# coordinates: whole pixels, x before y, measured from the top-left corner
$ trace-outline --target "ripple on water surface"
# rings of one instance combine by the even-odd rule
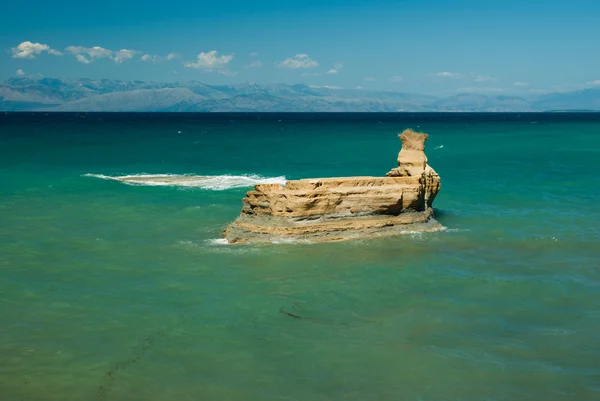
[[[590,163],[598,159],[598,123],[549,123],[537,115],[538,124],[471,122],[466,115],[455,122],[330,122],[315,124],[285,122],[287,136],[281,136],[280,121],[248,124],[189,122],[173,124],[112,123],[85,126],[85,136],[68,124],[19,127],[1,151],[0,274],[0,398],[10,400],[128,400],[151,401],[178,400],[595,400],[599,399],[600,321],[599,176]],[[398,152],[397,131],[417,124],[430,134],[430,163],[443,178],[435,214],[446,231],[326,244],[289,243],[229,246],[215,240],[240,211],[241,199],[253,180],[283,182],[285,177],[379,174],[388,171]],[[187,179],[181,172],[209,172],[187,192],[171,186],[127,185],[83,176],[84,172],[100,172],[111,178],[138,171],[178,172],[176,176],[151,175],[155,180]]]

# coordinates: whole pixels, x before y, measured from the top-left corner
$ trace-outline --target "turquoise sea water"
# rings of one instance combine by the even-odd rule
[[[600,114],[533,114],[507,115],[433,114],[339,115],[0,114],[0,400],[145,400],[600,400]],[[255,181],[355,175],[382,175],[395,165],[400,143],[396,134],[409,127],[430,133],[426,154],[442,180],[442,189],[435,203],[438,219],[448,230],[444,232],[327,244],[220,245],[217,240],[222,229],[238,215],[247,185]],[[96,177],[141,174],[193,174],[217,176],[195,187],[135,186]]]

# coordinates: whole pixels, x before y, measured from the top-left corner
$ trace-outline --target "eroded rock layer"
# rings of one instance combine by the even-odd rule
[[[440,188],[440,179],[436,172],[428,165],[424,150],[427,134],[407,130],[399,135],[402,142],[402,148],[398,156],[398,166],[387,173],[386,177],[353,177],[305,179],[289,181],[285,184],[258,184],[244,197],[241,215],[223,231],[223,235],[230,243],[253,242],[275,242],[283,240],[334,241],[357,238],[399,234],[407,232],[440,230],[441,226],[434,220],[432,204]]]

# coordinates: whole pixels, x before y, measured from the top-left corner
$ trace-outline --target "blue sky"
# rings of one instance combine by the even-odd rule
[[[198,80],[210,84],[261,82],[304,83],[308,85],[445,94],[461,92],[502,93],[532,93],[600,87],[600,1],[580,0],[563,1],[409,0],[360,0],[246,1],[234,0],[213,2],[172,0],[167,2],[107,0],[101,2],[65,0],[55,2],[31,0],[24,3],[9,2],[0,16],[0,80],[15,76],[170,81]]]

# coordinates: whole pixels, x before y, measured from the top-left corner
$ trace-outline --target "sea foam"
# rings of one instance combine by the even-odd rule
[[[229,244],[228,240],[224,238],[217,238],[215,239],[211,239],[207,240],[208,243],[212,245],[225,245]]]
[[[108,180],[118,181],[128,185],[151,186],[169,186],[195,188],[218,191],[239,188],[250,187],[256,184],[285,184],[286,180],[285,176],[271,177],[265,177],[253,174],[245,175],[226,175],[206,176],[186,175],[164,174],[141,174],[118,176],[110,176],[99,174],[84,174],[85,177],[93,177]]]

